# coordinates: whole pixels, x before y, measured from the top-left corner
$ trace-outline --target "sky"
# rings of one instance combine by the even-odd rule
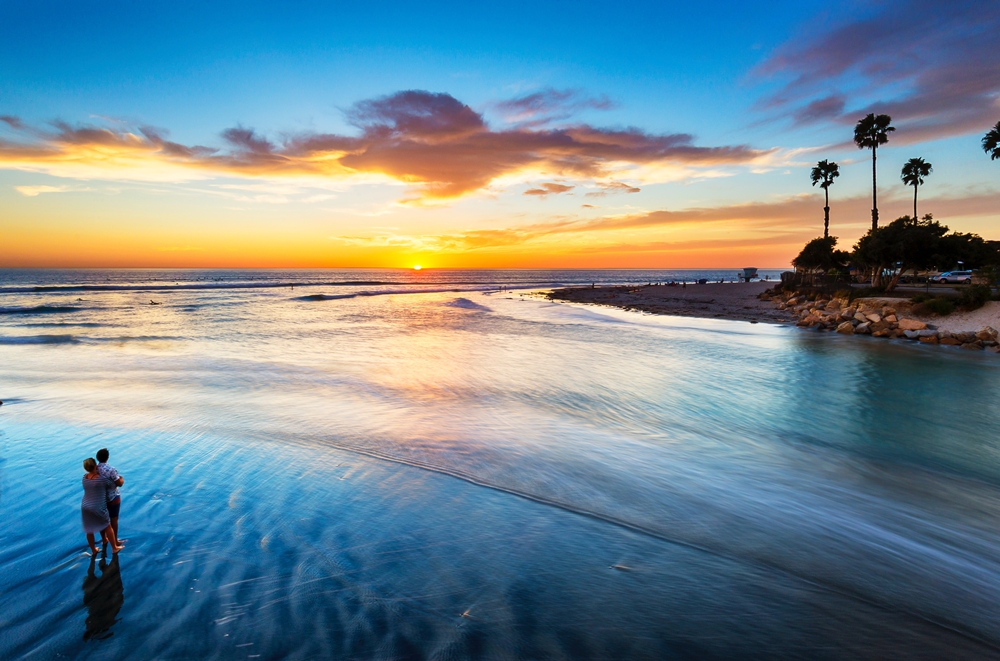
[[[981,150],[982,136],[1000,120],[1000,2],[907,0],[825,3],[810,0],[757,2],[546,3],[116,2],[0,2],[0,267],[182,267],[691,268],[786,267],[805,242],[823,233],[823,191],[810,184],[810,168],[823,158],[840,163],[841,175],[830,189],[831,232],[847,250],[871,226],[872,154],[853,145],[853,125],[868,112],[890,114],[896,130],[878,153],[879,210],[882,223],[912,212],[913,191],[899,180],[905,160],[922,156],[935,168],[918,193],[918,209],[956,230],[1000,240],[1000,165]]]

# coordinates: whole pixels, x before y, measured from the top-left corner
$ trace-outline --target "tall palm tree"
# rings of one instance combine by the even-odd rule
[[[986,133],[982,140],[982,149],[991,156],[991,160],[1000,159],[1000,120],[996,125]]]
[[[910,158],[904,165],[901,172],[901,179],[907,185],[914,186],[914,206],[913,219],[917,221],[917,193],[918,187],[924,183],[924,178],[928,176],[933,170],[932,165],[921,158]]]
[[[812,186],[814,186],[819,183],[820,187],[824,189],[826,197],[824,224],[824,238],[828,238],[828,232],[830,215],[829,198],[829,188],[835,178],[839,177],[839,167],[837,163],[824,160],[819,162],[812,168],[811,175]]]
[[[854,133],[854,141],[860,149],[868,148],[872,150],[873,156],[873,194],[872,229],[876,230],[878,226],[877,191],[876,171],[877,147],[888,142],[888,134],[896,129],[890,125],[891,117],[887,115],[875,115],[871,113],[857,122]]]

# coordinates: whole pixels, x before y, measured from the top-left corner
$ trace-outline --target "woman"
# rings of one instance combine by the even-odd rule
[[[114,554],[125,548],[119,544],[111,524],[107,504],[107,495],[109,490],[114,488],[114,483],[110,480],[101,476],[97,469],[97,463],[95,459],[89,458],[83,461],[83,467],[87,472],[84,476],[82,481],[84,492],[82,503],[82,521],[90,549],[95,556],[101,551],[95,544],[95,533],[102,532],[109,541]]]

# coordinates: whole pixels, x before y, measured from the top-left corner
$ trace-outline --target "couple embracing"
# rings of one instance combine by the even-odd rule
[[[120,476],[116,469],[108,464],[109,454],[107,449],[103,448],[96,453],[97,459],[91,458],[84,459],[83,466],[86,473],[82,480],[84,492],[81,508],[83,526],[91,552],[96,556],[100,551],[95,542],[95,533],[101,532],[102,545],[110,542],[114,554],[118,553],[125,545],[117,538],[121,498],[119,489],[124,483],[124,478]]]

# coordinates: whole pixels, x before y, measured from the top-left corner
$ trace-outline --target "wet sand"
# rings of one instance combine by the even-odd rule
[[[567,288],[554,290],[546,296],[551,300],[603,305],[658,314],[724,319],[755,322],[786,323],[793,320],[793,316],[786,311],[778,310],[771,302],[759,300],[758,296],[764,291],[774,286],[775,282],[753,282],[749,283],[715,283],[703,285],[672,286],[666,285]]]

